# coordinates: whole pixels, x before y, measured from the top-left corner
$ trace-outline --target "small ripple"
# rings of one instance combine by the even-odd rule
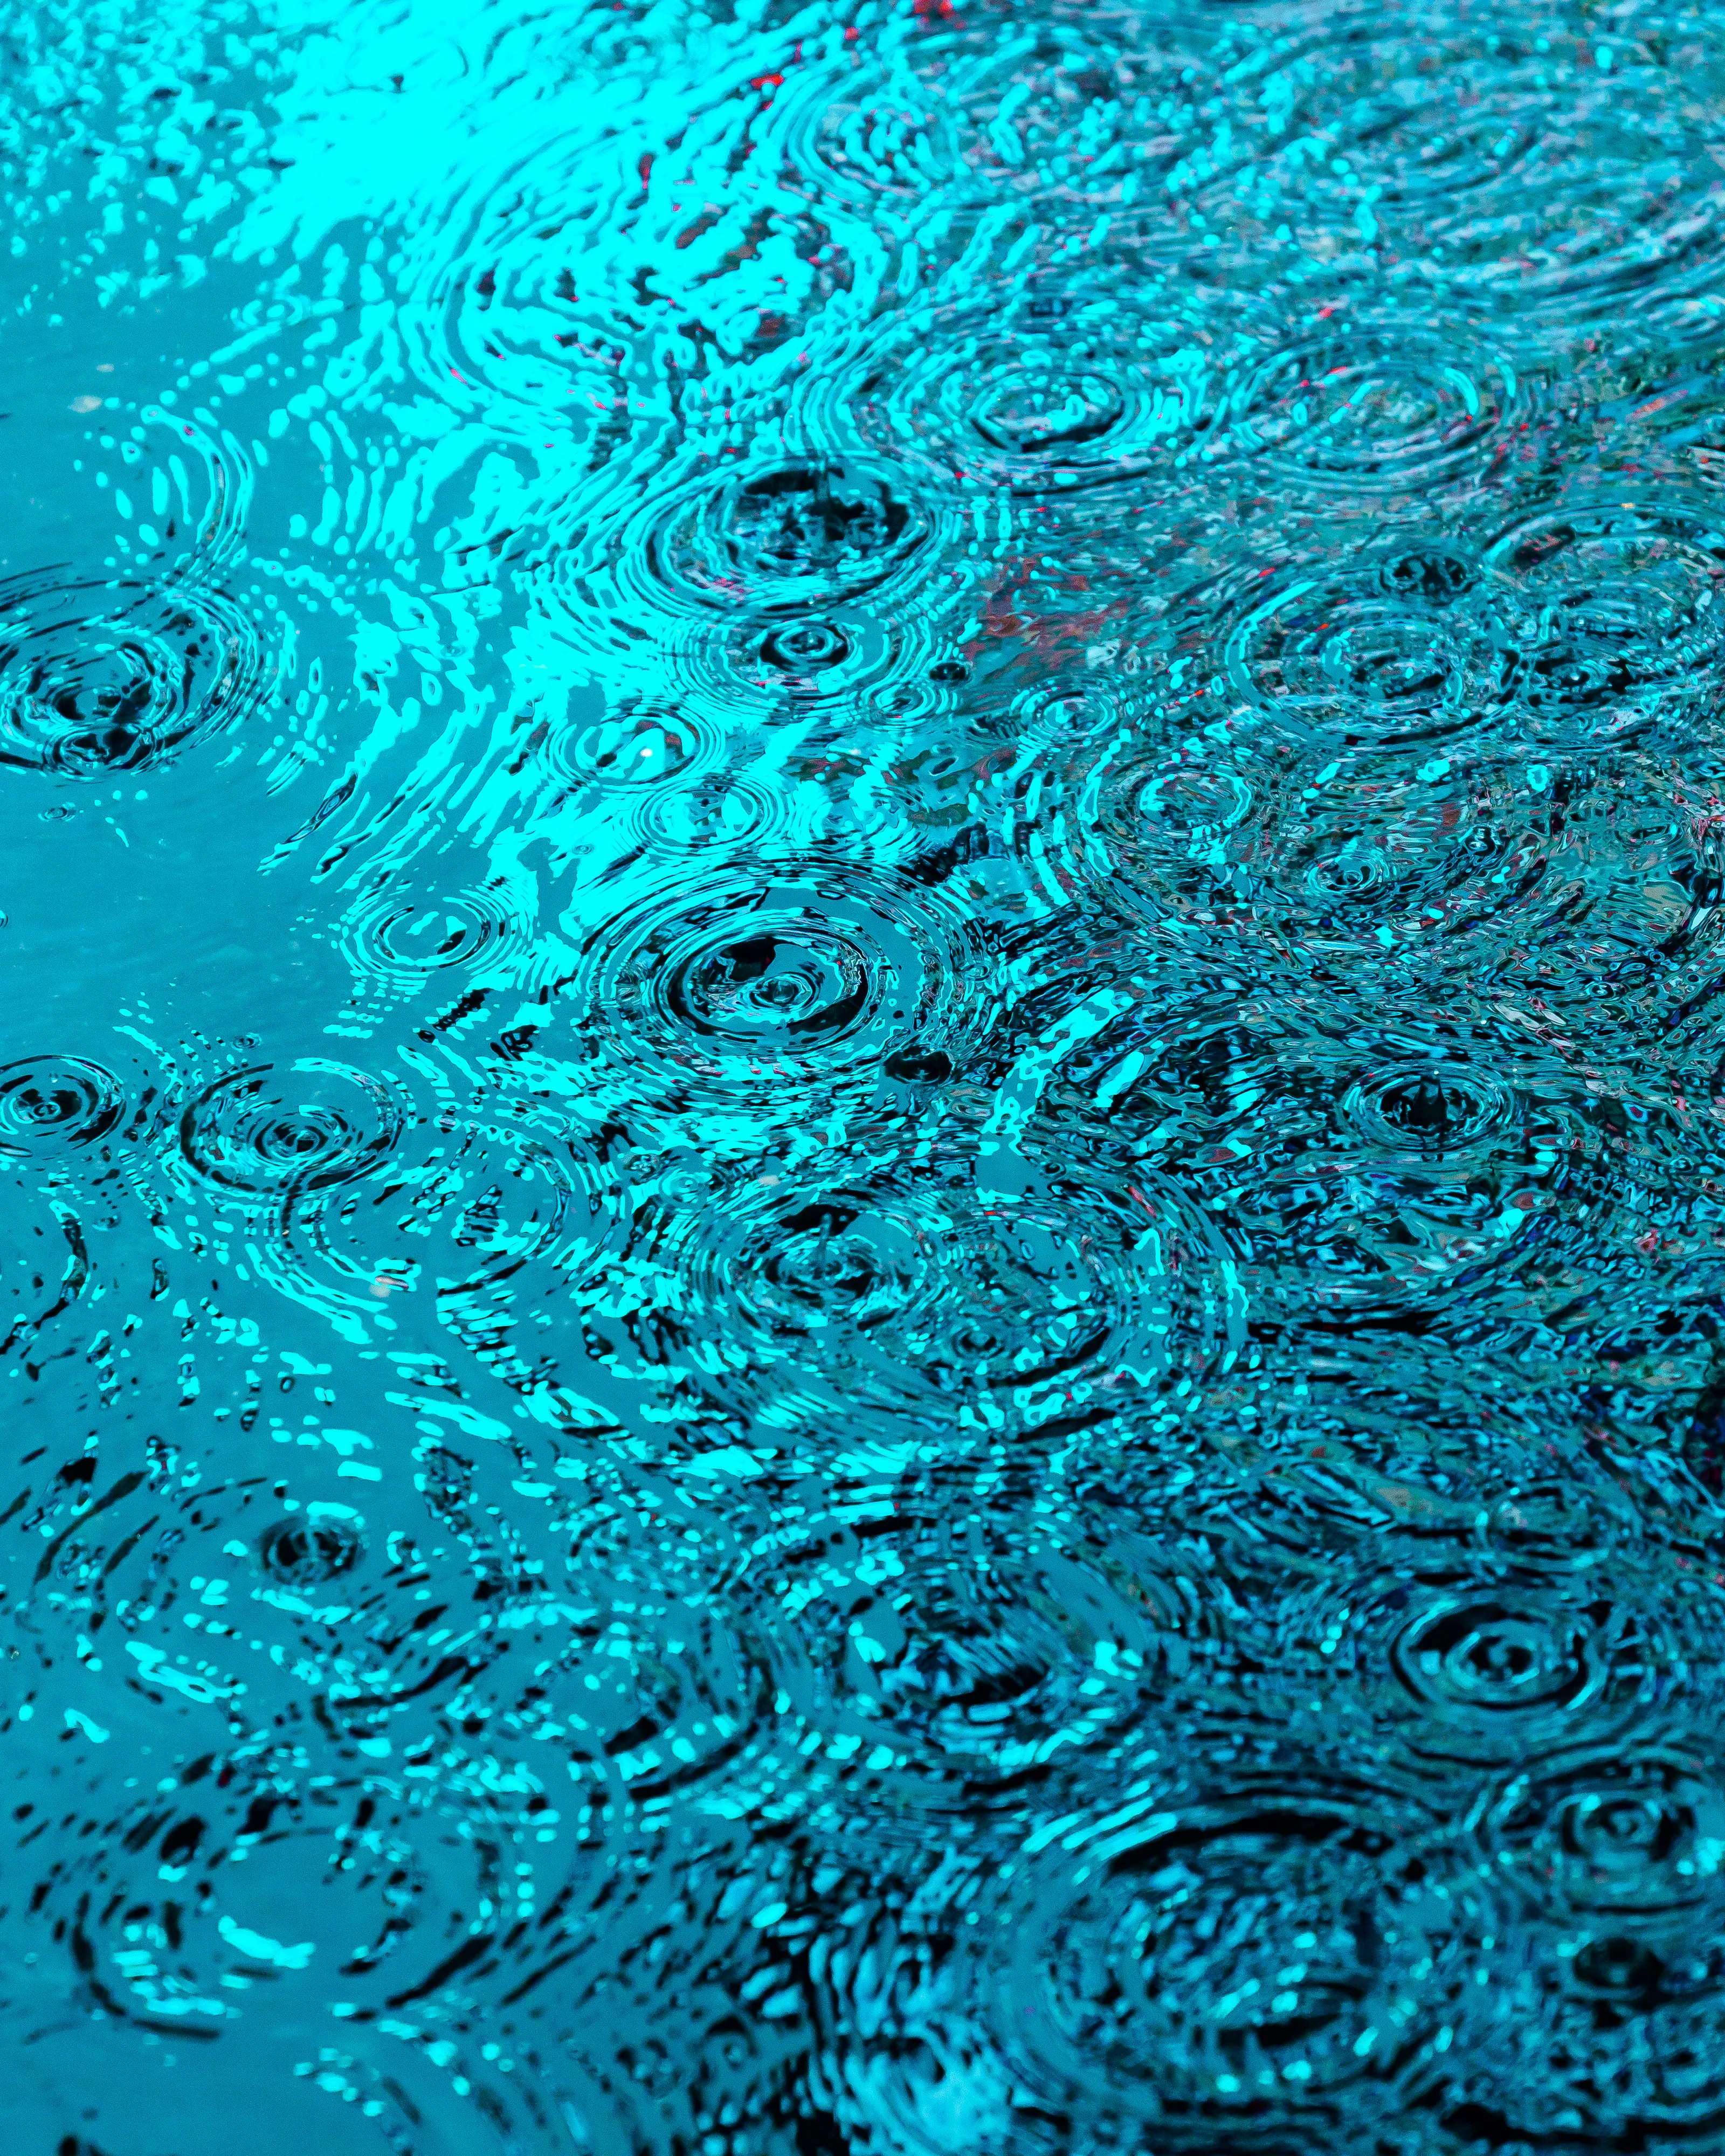
[[[1074,874],[1152,921],[1171,917],[1268,934],[1288,953],[1312,950],[1416,964],[1425,976],[1482,979],[1527,966],[1642,1004],[1657,972],[1661,1000],[1674,1007],[1697,988],[1708,965],[1718,848],[1709,785],[1680,761],[1625,749],[1610,757],[1531,764],[1525,756],[1446,743],[1433,756],[1418,746],[1306,751],[1250,739],[1225,757],[1192,759],[1127,741],[1063,779],[1069,826],[1082,833],[1083,851],[1068,844]]]
[[[1512,1075],[1413,1035],[1379,1034],[1384,1053],[1361,1064],[1357,1048],[1332,1048],[1268,1010],[1250,1022],[1230,1009],[1200,1004],[1184,1011],[1137,1008],[1096,1034],[1072,1073],[1109,1111],[1111,1139],[1137,1158],[1165,1164],[1190,1187],[1207,1192],[1242,1252],[1247,1295],[1284,1312],[1332,1313],[1404,1301],[1450,1303],[1466,1291],[1479,1298],[1538,1254],[1548,1214],[1574,1199],[1571,1187],[1579,1119],[1566,1105],[1521,1089]]]
[[[716,730],[683,711],[637,699],[626,699],[597,717],[583,711],[547,733],[541,748],[547,764],[562,785],[581,794],[617,794],[630,799],[665,782],[682,782],[713,765],[720,747]]]
[[[1440,336],[1421,325],[1395,320],[1350,319],[1331,306],[1258,356],[1235,363],[1216,398],[1222,416],[1201,449],[1205,459],[1240,456],[1266,467],[1265,475],[1351,501],[1405,495],[1424,502],[1447,486],[1479,484],[1505,456],[1511,435],[1526,425],[1532,406],[1527,382],[1487,345],[1454,330]]]
[[[1482,978],[1494,960],[1558,927],[1586,875],[1585,834],[1566,814],[1570,790],[1558,779],[1535,788],[1522,760],[1446,751],[1428,758],[1417,748],[1348,752],[1319,767],[1316,753],[1265,779],[1255,815],[1224,842],[1226,869],[1244,877],[1257,917],[1280,923],[1291,947],[1308,938],[1319,947],[1363,953],[1409,947],[1425,966],[1464,965]]]
[[[1511,634],[1500,663],[1507,698],[1524,737],[1559,747],[1621,737],[1647,725],[1682,726],[1712,711],[1725,614],[1714,605],[1725,566],[1725,526],[1709,502],[1686,503],[1674,490],[1640,501],[1627,485],[1609,489],[1579,487],[1517,518],[1491,541],[1483,558],[1512,595]]]
[[[119,1136],[129,1106],[126,1091],[115,1074],[81,1057],[43,1055],[0,1065],[0,1153],[31,1162],[101,1144]]]
[[[684,694],[623,695],[599,717],[578,714],[540,734],[532,749],[546,781],[542,822],[562,861],[581,862],[591,855],[594,831],[605,829],[616,856],[624,859],[670,844],[689,846],[717,842],[734,848],[772,835],[783,822],[779,802],[745,769],[739,768],[732,737],[736,682],[708,637],[696,639]]]
[[[352,1569],[364,1546],[362,1532],[352,1521],[307,1517],[281,1520],[267,1531],[258,1547],[259,1563],[274,1582],[296,1591],[322,1585]]]
[[[945,482],[1005,487],[1024,497],[1103,486],[1185,463],[1225,409],[1224,370],[1248,341],[1240,331],[1191,320],[1182,295],[1116,280],[1060,280],[1045,273],[983,305],[973,297],[931,302],[876,326],[849,352],[834,352],[807,394],[810,424],[858,438],[880,454],[920,454]]]
[[[554,1597],[510,1618],[508,1646],[534,1656],[530,1679],[516,1688],[493,1676],[470,1697],[452,1700],[448,1715],[474,1734],[478,1717],[490,1743],[526,1743],[567,1759],[571,1777],[607,1787],[619,1801],[659,1805],[721,1779],[771,1720],[773,1692],[762,1647],[739,1633],[732,1615],[665,1580],[623,1583],[575,1573]]]
[[[1635,1542],[1632,1520],[1595,1489],[1563,1479],[1576,1463],[1548,1471],[1532,1428],[1516,1414],[1419,1386],[1410,1371],[1396,1384],[1344,1368],[1313,1383],[1303,1372],[1266,1373],[1256,1398],[1219,1398],[1198,1425],[1234,1473],[1194,1496],[1194,1516],[1224,1547],[1318,1575],[1332,1567],[1358,1568],[1390,1543],[1416,1568],[1436,1551],[1439,1563],[1487,1558],[1527,1573],[1590,1572]]]
[[[1015,2031],[1029,2070],[1049,2095],[1150,2122],[1183,2144],[1209,2147],[1237,2122],[1293,2123],[1316,2102],[1346,2102],[1353,2122],[1394,2122],[1420,2084],[1435,2080],[1440,2030],[1464,1995],[1466,1945],[1454,1899],[1392,1818],[1374,1818],[1371,1807],[1266,1789],[1258,1801],[1183,1809],[1174,1819],[1115,1835],[1084,1865],[1049,1863],[1016,1930],[1010,1964],[1014,1994],[1035,2002]]]
[[[930,625],[916,618],[900,619],[865,607],[839,606],[783,614],[742,618],[722,639],[698,635],[667,658],[687,705],[736,731],[748,724],[839,725],[890,713],[901,721],[916,705],[920,684],[934,660]],[[743,783],[743,773],[726,774],[732,787]]]
[[[401,1132],[403,1111],[393,1091],[368,1074],[320,1058],[302,1058],[285,1068],[264,1064],[230,1073],[210,1084],[183,1111],[179,1124],[180,1156],[196,1175],[248,1199],[273,1199],[290,1190],[321,1190],[367,1176],[388,1158]]]
[[[934,552],[935,517],[894,468],[862,459],[844,460],[787,454],[678,478],[670,473],[623,536],[618,573],[624,605],[646,610],[649,619],[685,622],[744,612],[777,615],[816,612],[868,596],[876,606],[901,596]]]
[[[511,961],[525,948],[531,932],[515,892],[497,885],[455,892],[428,905],[406,897],[397,880],[362,898],[345,917],[341,938],[342,951],[359,982],[382,982],[398,989],[413,990],[447,972],[506,973]]]
[[[1579,1917],[1599,1932],[1627,1931],[1670,1950],[1700,1918],[1718,1919],[1725,1894],[1725,1793],[1702,1760],[1642,1742],[1623,1747],[1542,1759],[1491,1793],[1476,1810],[1474,1823],[1484,1861],[1534,1907],[1563,1920]]]
[[[1574,344],[1577,331],[1617,311],[1648,324],[1681,321],[1717,261],[1722,190],[1707,119],[1720,78],[1720,46],[1712,24],[1677,9],[1614,26],[1608,45],[1579,17],[1553,23],[1539,40],[1497,35],[1464,21],[1404,20],[1387,35],[1338,34],[1327,24],[1264,62],[1267,97],[1293,121],[1290,140],[1248,170],[1227,172],[1199,188],[1206,209],[1243,218],[1238,241],[1272,259],[1291,239],[1317,258],[1397,271],[1451,306],[1515,312],[1527,341],[1542,331],[1553,351]],[[1322,158],[1307,154],[1314,136],[1327,146]]]
[[[603,323],[572,277],[607,201],[588,141],[571,160],[567,142],[555,142],[528,158],[479,210],[439,234],[433,257],[417,266],[417,305],[405,311],[408,349],[429,388],[462,404],[518,408],[578,427],[610,454],[639,432],[648,413],[632,352],[634,323]],[[625,170],[607,175],[619,192],[629,187]]]
[[[58,778],[88,781],[157,767],[197,742],[224,734],[256,715],[270,693],[274,669],[255,624],[220,592],[191,578],[177,584],[66,583],[45,574],[13,579],[0,589],[0,763]]]
[[[1457,1168],[1482,1166],[1517,1117],[1517,1101],[1511,1086],[1488,1070],[1432,1059],[1382,1064],[1352,1079],[1340,1098],[1340,1116],[1358,1132],[1378,1162],[1394,1168],[1413,1168],[1440,1158]]]
[[[963,926],[931,892],[874,870],[839,863],[747,863],[708,867],[695,884],[665,891],[598,934],[585,932],[589,969],[575,996],[583,1008],[602,1011],[628,1042],[630,1061],[650,1063],[680,1094],[715,1085],[806,1087],[866,1081],[904,1037],[962,1037],[969,980]]]

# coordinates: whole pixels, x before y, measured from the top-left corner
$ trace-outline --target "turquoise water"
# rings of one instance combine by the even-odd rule
[[[6,2150],[33,2156],[1692,2156],[1725,2141],[1725,18],[1699,6],[598,5],[444,0],[18,0],[0,15],[0,1499],[7,1818],[0,1883]]]

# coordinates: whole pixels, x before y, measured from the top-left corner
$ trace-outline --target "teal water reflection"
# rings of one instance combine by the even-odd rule
[[[1725,2150],[1725,31],[1686,6],[863,5],[23,1],[0,18],[6,522],[0,532],[0,1517],[9,1819],[0,1879],[9,2148],[24,2156],[1560,2156]]]

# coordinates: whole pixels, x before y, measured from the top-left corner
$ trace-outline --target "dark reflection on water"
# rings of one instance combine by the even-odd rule
[[[7,517],[0,538],[0,1529],[9,1801],[0,1889],[8,2151],[39,2156],[1449,2156],[1725,2149],[1725,29],[1701,6],[867,5],[23,1],[0,20]]]

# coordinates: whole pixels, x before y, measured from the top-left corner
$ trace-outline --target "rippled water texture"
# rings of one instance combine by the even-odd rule
[[[0,1235],[2,2142],[11,2156],[1725,2156],[1725,14],[1715,5],[713,0],[15,0],[0,10]]]

